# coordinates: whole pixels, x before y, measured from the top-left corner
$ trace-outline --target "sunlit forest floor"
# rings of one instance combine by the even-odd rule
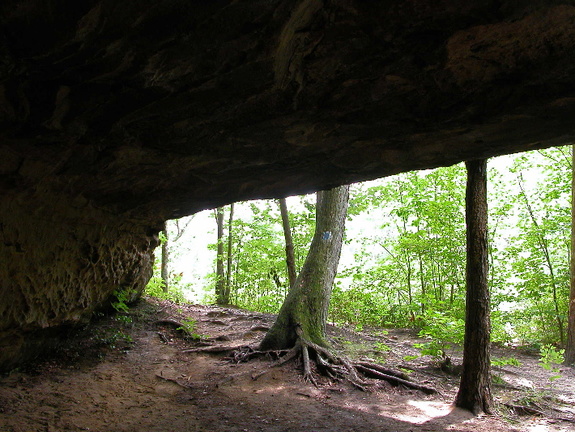
[[[431,395],[377,381],[365,392],[346,384],[320,380],[317,387],[302,380],[298,364],[290,363],[274,368],[266,357],[239,364],[226,358],[231,352],[211,353],[200,351],[217,347],[255,346],[273,322],[273,316],[230,308],[175,304],[148,297],[126,313],[102,317],[88,328],[74,331],[66,345],[55,355],[0,377],[0,432],[63,431],[179,431],[380,431],[412,432],[461,431],[549,431],[575,431],[575,370],[558,366],[559,372],[542,369],[537,356],[524,350],[494,347],[494,357],[517,359],[522,365],[494,367],[494,392],[498,415],[476,417],[452,407],[458,383],[457,370],[461,360],[459,351],[449,352],[454,367],[446,372],[431,357],[418,357],[414,343],[423,342],[414,331],[372,329],[359,332],[330,326],[329,333],[335,348],[353,358],[381,362],[387,367],[406,372],[413,381],[436,389],[439,393]]]

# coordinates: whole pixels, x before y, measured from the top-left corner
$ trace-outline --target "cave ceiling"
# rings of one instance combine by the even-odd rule
[[[406,0],[402,1],[238,0],[234,1],[148,0],[129,1],[107,0],[3,0],[0,10],[0,194],[35,199],[45,192],[50,196],[65,195],[73,202],[84,201],[109,212],[144,217],[154,214],[169,219],[237,200],[295,194],[412,170],[448,165],[467,160],[573,142],[575,130],[575,4],[571,1]]]

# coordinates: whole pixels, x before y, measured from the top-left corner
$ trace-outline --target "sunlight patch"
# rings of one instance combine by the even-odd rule
[[[447,416],[452,411],[453,407],[449,404],[443,402],[421,401],[410,400],[406,403],[417,410],[408,410],[408,412],[404,414],[400,414],[395,416],[398,420],[406,421],[412,423],[421,424],[433,418]]]
[[[279,385],[266,385],[265,387],[252,391],[257,394],[261,393],[278,394],[282,392],[286,389],[285,385],[281,384],[277,384]]]
[[[532,425],[528,426],[527,425],[526,432],[548,432],[551,430],[544,424],[540,423]]]
[[[533,382],[525,378],[519,377],[521,378],[516,379],[515,382],[520,385],[529,388],[534,388]]]

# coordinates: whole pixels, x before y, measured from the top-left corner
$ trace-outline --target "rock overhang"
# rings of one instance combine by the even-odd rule
[[[1,104],[3,137],[1,171],[14,185],[33,186],[41,182],[119,212],[148,212],[156,210],[167,218],[238,199],[284,195],[416,169],[451,164],[457,161],[570,142],[574,133],[569,121],[574,111],[575,6],[567,2],[533,2],[445,1],[438,4],[426,1],[386,2],[331,1],[187,2],[182,1],[138,2],[49,2],[5,2]]]
[[[418,0],[372,2],[339,0],[189,2],[182,0],[120,2],[109,0],[71,1],[3,1],[0,40],[0,158],[2,291],[8,293],[0,311],[0,332],[57,325],[87,313],[119,286],[141,288],[162,221],[238,200],[284,196],[399,173],[525,150],[572,143],[575,133],[575,7],[572,1],[492,1]],[[64,305],[56,305],[59,297],[67,299]]]

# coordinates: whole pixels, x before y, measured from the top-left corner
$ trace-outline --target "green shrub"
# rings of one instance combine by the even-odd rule
[[[127,303],[130,301],[132,293],[130,290],[119,288],[113,292],[113,296],[117,299],[111,302],[111,306],[118,312],[128,312],[129,308]]]
[[[444,359],[448,357],[448,351],[452,348],[453,344],[459,344],[463,342],[465,330],[465,321],[437,311],[430,311],[425,318],[425,323],[420,332],[419,335],[429,339],[429,341],[422,344],[417,344],[413,345],[421,349],[421,355],[430,355],[438,359]]]
[[[164,281],[159,277],[152,277],[148,283],[144,291],[146,295],[162,299],[171,301],[177,304],[181,304],[187,302],[181,288],[175,285],[171,287],[169,291],[167,292],[164,291]]]

